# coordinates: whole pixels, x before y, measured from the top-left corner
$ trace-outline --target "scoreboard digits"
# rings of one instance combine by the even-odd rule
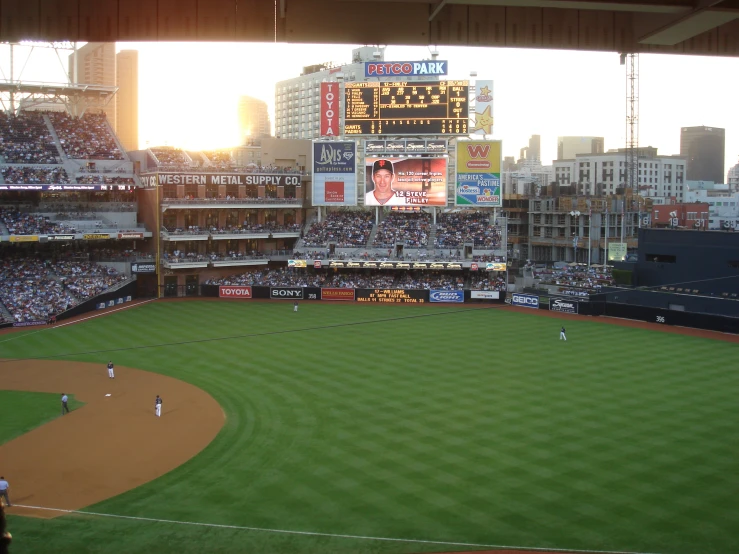
[[[345,88],[345,135],[404,135],[435,134],[464,135],[468,133],[468,81],[438,81],[434,82],[376,82],[346,83]]]

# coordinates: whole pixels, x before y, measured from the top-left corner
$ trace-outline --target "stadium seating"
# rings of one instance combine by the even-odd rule
[[[69,227],[63,223],[53,222],[47,217],[38,214],[20,211],[12,208],[0,208],[0,218],[6,227],[11,235],[28,235],[51,234],[69,232]]]
[[[65,169],[61,167],[56,167],[52,168],[46,167],[8,166],[2,168],[2,173],[5,184],[66,184],[71,182]]]
[[[341,248],[366,246],[373,226],[372,216],[370,212],[346,210],[328,213],[324,221],[311,225],[303,240],[304,247],[326,247],[330,243],[334,243]]]
[[[429,234],[431,229],[431,221],[430,214],[424,213],[390,213],[378,226],[377,232],[373,242],[373,247],[380,248],[393,248],[398,242],[409,248],[423,248],[427,246]]]
[[[501,228],[490,224],[491,213],[487,212],[465,212],[441,214],[437,220],[435,241],[434,246],[441,249],[450,248],[460,248],[466,243],[473,243],[474,248],[486,250],[499,248],[501,241]]]
[[[49,116],[62,146],[67,156],[73,159],[104,160],[123,160],[124,156],[119,149],[107,123],[104,113],[86,113],[81,119],[62,112],[51,112]]]
[[[0,111],[0,154],[6,163],[32,163],[55,164],[60,162],[59,154],[56,148],[51,134],[44,119],[44,112],[30,111],[23,111],[16,115],[10,114],[4,111]]]

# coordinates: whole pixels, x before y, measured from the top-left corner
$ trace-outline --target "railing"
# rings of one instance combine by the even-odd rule
[[[260,198],[247,197],[243,198],[203,198],[193,199],[171,198],[164,198],[161,204],[178,205],[216,204],[286,204],[300,206],[304,203],[302,199],[288,198]]]

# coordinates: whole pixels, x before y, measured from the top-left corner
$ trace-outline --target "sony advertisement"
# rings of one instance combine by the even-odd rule
[[[445,206],[447,202],[447,159],[439,157],[415,158],[380,157],[365,157],[365,206]]]
[[[312,150],[313,156],[312,202],[313,206],[355,206],[357,202],[356,152],[356,144],[351,141],[342,142],[336,141],[314,141]]]

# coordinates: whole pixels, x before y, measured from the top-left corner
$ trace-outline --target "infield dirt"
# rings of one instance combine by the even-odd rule
[[[60,416],[55,420],[0,446],[3,474],[10,483],[10,499],[13,504],[77,510],[120,494],[157,478],[174,469],[200,452],[214,439],[225,422],[225,415],[219,404],[203,390],[182,381],[159,374],[117,366],[115,379],[108,379],[106,365],[64,361],[21,360],[0,362],[0,381],[2,389],[58,393]],[[85,406],[61,416],[61,393],[73,394]],[[12,506],[7,513],[47,518],[59,516],[61,512],[42,511]],[[154,415],[154,399],[158,393],[163,399],[162,418]]]

